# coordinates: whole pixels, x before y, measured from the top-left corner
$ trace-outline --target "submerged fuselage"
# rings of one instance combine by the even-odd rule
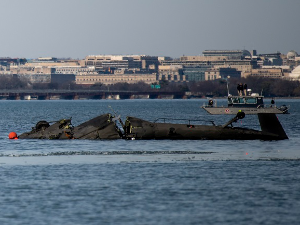
[[[224,140],[228,139],[245,140],[252,140],[256,139],[267,140],[277,140],[288,139],[288,138],[275,114],[260,114],[258,115],[261,126],[263,123],[262,131],[245,128],[237,127],[233,127],[232,123],[240,119],[235,117],[222,126],[210,125],[197,125],[185,124],[163,123],[154,123],[133,117],[128,117],[125,123],[125,137],[128,139],[189,139],[195,139]],[[267,120],[267,126],[264,121]]]
[[[255,130],[246,128],[236,127],[232,126],[234,122],[245,117],[245,112],[239,112],[239,113],[223,125],[200,125],[188,123],[187,124],[150,122],[145,120],[134,117],[127,117],[124,125],[121,121],[122,129],[117,126],[116,122],[118,119],[109,114],[100,115],[75,127],[71,123],[71,119],[66,119],[60,120],[51,125],[45,121],[38,122],[35,127],[34,126],[30,132],[25,132],[18,137],[21,139],[88,139],[92,140],[99,139],[118,139],[122,138],[127,139],[149,139],[198,140],[204,139],[215,140],[224,140],[228,139],[247,140],[259,139],[264,140],[280,140],[288,138],[285,132],[275,114],[261,113],[257,114],[261,126],[261,130]]]

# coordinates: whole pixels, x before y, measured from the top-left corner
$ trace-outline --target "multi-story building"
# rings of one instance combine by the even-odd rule
[[[276,78],[284,78],[284,74],[282,69],[280,68],[261,68],[259,69],[252,69],[252,71],[248,73],[245,73],[245,77],[252,76],[259,77]]]
[[[82,72],[89,73],[94,73],[95,71],[95,67],[91,66],[92,67],[73,66],[56,66],[52,68],[56,69],[55,70],[55,73],[58,74],[71,74],[84,73]]]
[[[209,65],[204,66],[206,65],[196,66],[196,65],[194,66],[183,66],[183,73],[186,77],[186,80],[191,81],[204,81],[205,79],[205,71],[206,71],[212,67]]]
[[[10,69],[10,74],[13,75],[18,75],[19,77],[23,77],[27,79],[32,83],[50,83],[51,81],[51,73],[54,73],[56,69],[47,67],[39,66],[31,67],[33,66],[28,66],[22,65],[24,66],[11,66]]]
[[[251,53],[249,51],[245,50],[207,50],[203,51],[203,53],[204,56],[210,56],[208,57],[215,56],[225,56],[229,58],[227,59],[234,59],[238,60],[243,59],[247,57],[251,57]]]
[[[28,60],[25,65],[28,66],[34,67],[37,66],[49,67],[64,66],[83,66],[83,64],[82,60],[66,59],[58,59],[54,57],[42,57],[32,60]]]
[[[8,67],[9,70],[9,66],[12,65],[22,65],[26,63],[28,61],[24,58],[16,58],[4,57],[0,57],[0,65],[3,66]]]
[[[208,69],[205,73],[205,80],[211,80],[222,79],[226,79],[230,77],[231,78],[241,78],[241,72],[236,70],[235,68],[210,68],[212,69]]]
[[[104,84],[105,85],[109,85],[118,83],[122,83],[135,84],[133,83],[143,82],[147,84],[151,84],[155,82],[156,82],[156,74],[106,74],[90,73],[88,74],[84,73],[80,73],[75,76],[75,78],[76,84],[87,85],[92,85],[98,83]]]
[[[88,66],[93,66],[95,67],[97,71],[105,70],[113,68],[114,69],[124,69],[131,70],[129,69],[142,70],[155,70],[150,72],[157,72],[158,66],[159,64],[158,57],[153,56],[137,55],[95,55],[93,56],[87,56],[85,59],[85,65]]]
[[[262,62],[262,65],[268,65],[279,66],[283,65],[283,59],[281,57],[281,53],[279,52],[275,53],[263,54],[259,54],[259,56]]]
[[[186,82],[186,77],[183,73],[183,69],[181,65],[170,65],[166,66],[159,66],[159,72],[157,78],[157,80],[166,80],[170,82]]]
[[[235,55],[231,56],[225,55],[220,55],[214,54],[216,55],[198,56],[184,56],[179,59],[181,60],[165,61],[160,62],[163,65],[183,65],[183,74],[187,76],[188,81],[205,81],[205,71],[213,67],[218,68],[233,68],[241,72],[241,76],[244,77],[244,74],[250,72],[254,68],[258,68],[257,61],[252,59],[248,57],[250,53],[245,50],[244,55],[244,59],[239,59],[243,56],[238,57]],[[232,59],[237,57],[238,59]],[[194,74],[194,76],[190,75]],[[220,51],[215,51],[218,52]]]

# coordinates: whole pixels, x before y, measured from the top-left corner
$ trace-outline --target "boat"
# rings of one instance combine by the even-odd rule
[[[24,100],[31,100],[31,95],[25,95],[24,98]]]
[[[281,114],[288,114],[289,107],[285,105],[283,105],[279,107],[276,106],[275,103],[274,99],[271,100],[271,104],[270,105],[264,104],[264,96],[260,95],[256,93],[252,93],[251,95],[243,96],[236,96],[228,95],[228,101],[226,106],[218,106],[216,101],[212,99],[209,99],[208,104],[205,104],[201,107],[210,114],[216,115],[219,114],[236,114],[240,111],[244,112],[246,115],[262,113]]]

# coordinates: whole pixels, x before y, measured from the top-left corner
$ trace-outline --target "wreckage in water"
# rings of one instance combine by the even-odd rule
[[[154,123],[133,117],[128,117],[125,123],[125,138],[130,139],[172,139],[176,140],[190,139],[199,140],[197,139],[220,140],[232,139],[243,140],[251,140],[255,139],[268,140],[277,140],[288,139],[286,134],[275,114],[257,114],[262,131],[245,128],[237,127],[232,126],[234,122],[245,117],[244,112],[239,112],[236,116],[223,125],[218,126],[213,123],[213,125],[193,125],[189,123],[187,124],[163,123]]]
[[[22,139],[89,139],[93,140],[98,139],[119,139],[122,137],[122,133],[116,125],[114,118],[111,114],[105,114],[96,117],[75,127],[71,124],[71,119],[62,119],[53,123],[52,125],[46,121],[40,121],[33,127],[31,131],[22,134],[17,138]]]
[[[101,115],[79,125],[80,126],[74,127],[71,123],[71,119],[65,119],[55,122],[51,125],[45,121],[38,122],[34,128],[29,132],[24,133],[19,136],[20,139],[88,139],[92,140],[99,139],[133,139],[137,140],[148,139],[198,140],[204,139],[213,140],[224,140],[228,139],[247,140],[259,139],[264,140],[278,140],[289,139],[275,114],[271,113],[259,113],[257,114],[261,128],[261,130],[247,129],[249,128],[234,127],[233,123],[245,117],[245,112],[238,112],[235,116],[223,125],[215,125],[214,121],[211,125],[200,125],[192,124],[192,120],[185,124],[158,122],[151,122],[134,117],[127,117],[124,125],[121,120],[109,114]],[[116,123],[118,119],[121,123],[122,129],[119,128]]]

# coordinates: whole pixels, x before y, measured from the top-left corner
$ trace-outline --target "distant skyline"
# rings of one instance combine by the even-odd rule
[[[184,1],[178,0],[112,0],[108,1],[98,0],[25,0],[0,0],[0,9],[1,32],[0,39],[0,57],[39,58],[37,57],[77,58],[81,59],[88,55],[99,55],[105,54],[169,56],[175,58],[184,55],[202,55],[203,50],[257,50],[257,54],[281,52],[286,55],[290,50],[294,50],[300,54],[300,38],[299,19],[300,0],[294,0],[195,0],[188,0]]]

